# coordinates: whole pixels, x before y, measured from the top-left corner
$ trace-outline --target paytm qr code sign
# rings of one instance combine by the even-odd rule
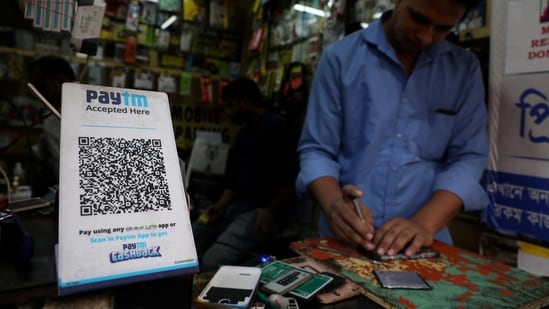
[[[61,127],[58,266],[58,286],[61,295],[161,277],[197,273],[198,263],[175,142],[168,98],[166,93],[70,83],[63,83]]]
[[[79,137],[78,141],[79,149],[78,157],[79,171],[79,181],[81,193],[80,198],[80,211],[82,216],[155,211],[172,210],[162,149],[162,143],[160,139],[135,139],[111,138]],[[110,155],[102,155],[106,152]]]

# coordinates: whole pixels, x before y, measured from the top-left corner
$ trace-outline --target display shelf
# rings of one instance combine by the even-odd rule
[[[145,64],[128,65],[123,62],[109,59],[100,59],[93,57],[85,57],[74,55],[62,54],[64,55],[60,55],[69,61],[84,64],[95,64],[106,67],[120,67],[122,66],[139,70],[148,70],[154,73],[161,73],[177,75],[184,73],[189,73],[193,77],[200,77],[207,76],[215,80],[224,79],[228,79],[228,77],[197,72],[158,66],[152,66]],[[34,57],[47,54],[37,51],[20,49],[12,47],[0,46],[0,54],[14,54],[29,57]]]
[[[482,39],[486,39],[490,37],[491,11],[491,4],[492,0],[483,0],[477,8],[471,10],[468,15],[460,25],[459,34],[459,40],[463,42]]]
[[[485,39],[490,37],[490,28],[488,27],[481,27],[479,28],[471,29],[460,31],[459,36],[459,40],[462,42],[480,39]]]

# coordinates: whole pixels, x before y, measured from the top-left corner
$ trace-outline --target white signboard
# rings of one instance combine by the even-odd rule
[[[492,1],[492,13],[490,57],[490,96],[489,117],[491,150],[486,187],[490,197],[490,204],[484,213],[484,221],[491,227],[503,232],[537,239],[549,242],[549,87],[546,82],[549,77],[549,4],[547,0],[512,0],[500,1]]]
[[[168,99],[166,93],[68,83],[63,85],[61,134],[59,234],[58,263],[58,284],[61,295],[90,289],[169,276],[194,273],[198,272],[198,263],[175,143]]]
[[[518,1],[509,1],[507,15],[507,28],[505,52],[505,74],[512,74],[532,72],[540,72],[549,70],[549,10],[547,10],[548,4],[546,0],[522,0]],[[492,28],[492,33],[503,30],[499,28]],[[497,1],[492,1],[494,5],[502,5]]]
[[[500,124],[494,139],[499,142],[493,146],[495,168],[488,174],[487,190],[490,194],[492,203],[487,212],[487,220],[490,225],[503,230],[512,231],[535,237],[539,239],[549,240],[549,160],[549,87],[545,81],[549,78],[549,73],[538,74],[518,75],[506,77],[502,80],[500,100],[498,111]]]

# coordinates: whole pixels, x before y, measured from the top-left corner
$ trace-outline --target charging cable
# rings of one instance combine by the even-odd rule
[[[9,179],[6,173],[0,164],[0,171],[2,174],[6,182],[7,187],[7,191],[8,203],[11,202],[11,188],[10,184]]]

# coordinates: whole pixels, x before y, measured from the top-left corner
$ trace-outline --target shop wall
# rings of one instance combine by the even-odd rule
[[[176,142],[181,158],[187,161],[197,130],[220,132],[224,142],[231,143],[236,130],[225,116],[223,105],[219,99],[220,89],[233,78],[241,74],[242,48],[243,37],[249,32],[250,1],[205,1],[203,7],[192,1],[164,1],[179,4],[174,7],[155,5],[157,19],[145,20],[144,11],[149,2],[141,1],[107,0],[107,9],[102,21],[100,38],[94,41],[97,48],[95,52],[81,55],[77,54],[77,49],[71,45],[69,32],[47,31],[33,24],[34,20],[24,17],[23,10],[26,1],[8,0],[0,2],[0,148],[0,158],[9,172],[16,161],[33,162],[31,147],[39,140],[41,130],[40,117],[49,111],[37,101],[26,86],[26,69],[33,60],[45,55],[60,55],[70,62],[79,82],[98,85],[140,89],[166,92],[169,96]],[[178,16],[177,21],[163,32],[159,24],[172,15]],[[128,22],[129,9],[133,5],[137,5],[141,11]],[[48,1],[28,1],[36,6]]]

